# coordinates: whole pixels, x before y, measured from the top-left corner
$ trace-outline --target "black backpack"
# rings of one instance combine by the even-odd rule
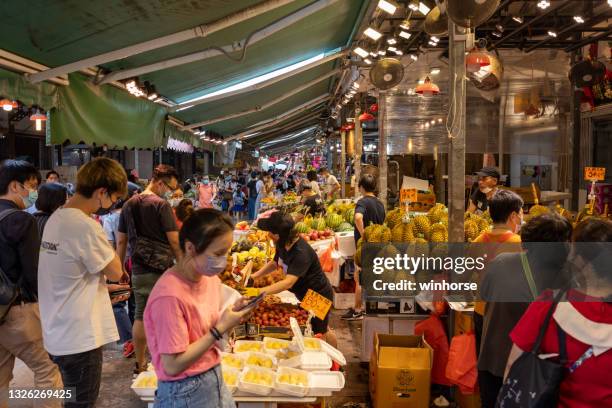
[[[13,304],[20,293],[20,289],[23,279],[22,275],[16,285],[12,282],[0,265],[0,324],[4,323],[6,317]],[[21,210],[13,209],[9,209],[0,213],[0,222],[10,215],[16,213]]]

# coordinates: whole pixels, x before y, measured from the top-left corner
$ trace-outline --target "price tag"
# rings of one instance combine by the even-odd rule
[[[245,287],[244,295],[247,297],[255,297],[259,295],[259,290],[258,288],[248,287],[246,289]]]
[[[401,189],[400,194],[400,201],[403,202],[416,202],[417,200],[417,190],[415,189]]]
[[[605,178],[606,168],[602,167],[585,167],[584,170],[584,178],[585,180],[594,181],[603,181]]]
[[[304,309],[313,313],[318,318],[322,320],[326,317],[332,305],[332,301],[326,298],[313,290],[309,289],[307,292],[300,305]]]

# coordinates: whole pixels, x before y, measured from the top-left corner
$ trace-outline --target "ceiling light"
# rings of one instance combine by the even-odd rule
[[[363,34],[375,41],[379,40],[382,36],[382,34],[374,29],[370,27],[366,29]]]
[[[422,2],[419,2],[418,9],[423,15],[427,15],[430,11],[431,9],[426,5]]]
[[[223,141],[222,145],[223,143],[223,145],[227,145],[227,141]]]
[[[431,81],[429,77],[426,77],[423,84],[418,85],[416,88],[415,92],[426,97],[430,97],[434,95],[436,95],[440,93],[439,87]],[[426,128],[427,126],[429,124],[426,124]]]
[[[386,51],[385,50],[382,50],[378,51],[378,53],[380,56],[384,56],[386,53]]]
[[[341,146],[339,143],[335,146],[338,148],[342,147]]]
[[[334,152],[332,151],[334,151],[334,147],[332,145],[330,148],[330,151]]]
[[[411,33],[410,33],[406,31],[400,31],[399,36],[405,39],[410,39],[411,37]]]
[[[399,27],[405,30],[409,30],[411,25],[410,24],[410,20],[407,18],[400,23]]]
[[[558,37],[557,36],[557,33],[555,31],[549,30],[548,33],[548,35],[554,38]]]
[[[435,125],[436,121],[435,120],[431,120],[430,123],[431,125]]]
[[[538,7],[544,10],[550,6],[550,2],[547,0],[542,0],[537,3],[537,5]]]
[[[392,46],[391,46],[387,48],[387,52],[388,51],[394,52],[397,51],[397,48],[396,48]]]
[[[424,126],[425,126],[425,127],[427,130],[430,126],[429,122],[426,122]]]
[[[438,120],[438,123],[442,123],[443,121],[442,117],[441,119],[440,117]]]
[[[418,60],[418,56],[414,54],[410,54],[410,57],[413,61],[417,61]]]
[[[419,80],[418,79],[418,84],[421,85],[425,83],[425,80],[423,79]]]
[[[321,140],[320,139],[316,139],[316,140],[317,143],[321,143]]]
[[[431,68],[430,73],[432,75],[438,75],[440,72],[440,68],[436,67],[432,67],[434,68]]]
[[[364,58],[368,56],[368,52],[362,48],[361,47],[357,47],[352,51],[354,52],[361,57]]]
[[[155,93],[150,94],[147,98],[150,100],[153,100],[157,98],[159,96]]]
[[[372,61],[370,59],[366,58],[365,57],[364,61],[366,64],[371,65],[372,63]]]
[[[377,7],[381,9],[389,14],[393,15],[398,7],[396,5],[387,0],[379,0]]]
[[[354,82],[352,86],[356,89],[358,89],[360,86],[358,82]]]
[[[46,115],[37,110],[32,116],[31,114],[30,120],[36,121],[35,122],[35,128],[38,132],[42,130],[42,121],[46,121],[47,119]]]
[[[496,27],[497,31],[501,32],[502,33],[504,32],[504,28],[501,24],[497,24]]]
[[[408,7],[413,11],[417,11],[419,8],[419,2],[417,1],[411,1]]]
[[[516,22],[520,24],[522,24],[524,21],[523,17],[517,16],[513,16],[512,19]]]
[[[337,104],[336,107],[336,108],[341,109],[341,104]]]
[[[393,45],[397,43],[397,42],[398,41],[393,38],[388,38],[387,41],[387,43]]]
[[[437,37],[435,36],[432,36],[431,39],[433,41],[436,43],[437,43],[441,40]]]
[[[437,46],[437,43],[433,41],[429,41],[429,42],[428,44],[433,47]]]
[[[3,110],[9,112],[18,107],[18,105],[16,101],[12,101],[7,99],[4,99],[0,101],[0,105],[1,105]]]
[[[370,53],[369,55],[374,58],[378,57],[378,54],[375,52],[370,52]]]
[[[573,17],[576,23],[580,24],[584,23],[585,20],[580,16],[575,16]]]
[[[497,31],[493,31],[495,32],[492,32],[492,35],[497,36],[495,37],[501,38],[502,35],[503,34]]]
[[[400,50],[396,50],[395,53],[397,55],[403,55],[403,52]]]

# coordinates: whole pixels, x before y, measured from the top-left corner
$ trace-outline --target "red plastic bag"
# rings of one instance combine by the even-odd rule
[[[478,375],[477,370],[476,343],[476,339],[474,333],[466,333],[452,337],[450,345],[448,363],[446,367],[446,376],[451,383],[457,385],[463,394],[473,394],[476,389]]]
[[[429,318],[419,322],[415,325],[414,333],[419,336],[423,335],[428,344],[434,349],[433,360],[433,365],[431,375],[432,383],[449,386],[452,385],[446,376],[446,371],[449,354],[449,345],[447,336],[442,323],[437,315],[432,314]]]
[[[332,243],[324,252],[320,254],[319,259],[323,272],[330,273],[333,271],[333,266],[334,268],[332,254],[334,250],[334,244]]]

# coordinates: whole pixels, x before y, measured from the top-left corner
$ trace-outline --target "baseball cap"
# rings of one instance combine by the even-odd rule
[[[475,173],[475,174],[481,177],[485,177],[487,176],[495,178],[500,181],[500,174],[499,170],[495,167],[484,167],[479,171]]]

